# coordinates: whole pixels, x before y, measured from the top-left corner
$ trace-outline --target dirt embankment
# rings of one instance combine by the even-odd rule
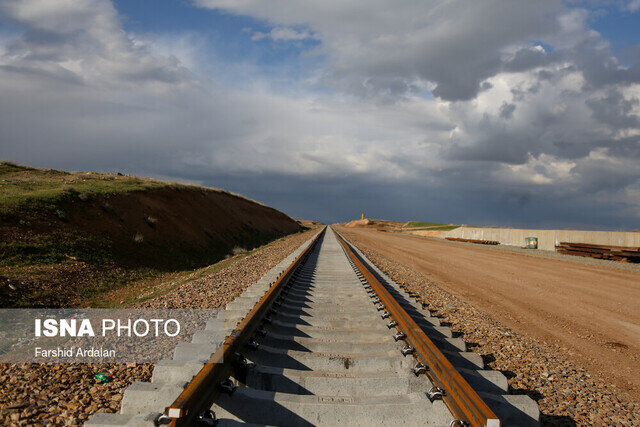
[[[301,225],[281,212],[245,198],[227,192],[199,187],[165,185],[160,187],[110,194],[86,195],[69,190],[68,195],[54,206],[44,205],[14,210],[0,216],[0,256],[0,306],[47,306],[90,305],[101,293],[124,286],[133,281],[156,276],[161,273],[195,268],[214,263],[233,253],[256,247],[276,238],[303,230]]]
[[[387,231],[388,230],[395,230],[401,228],[403,224],[399,222],[386,220],[363,218],[365,219],[356,220],[348,222],[341,224],[345,227],[352,228],[370,228]]]
[[[229,253],[234,246],[239,245],[245,248],[257,246],[257,243],[302,230],[300,225],[288,216],[272,208],[227,192],[197,188],[190,189],[165,187],[165,188],[119,194],[87,203],[76,202],[69,205],[67,226],[83,231],[108,237],[122,246],[135,246],[136,252],[152,250],[154,246],[171,246],[196,249],[218,248],[222,253]]]
[[[371,219],[365,218],[365,219],[350,221],[340,225],[349,228],[366,228],[395,233],[399,233],[412,234],[422,236],[437,236],[460,226],[452,224],[437,223],[421,222],[417,221],[401,222],[387,220]]]

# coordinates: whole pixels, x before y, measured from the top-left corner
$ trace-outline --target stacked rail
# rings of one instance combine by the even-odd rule
[[[122,415],[104,414],[91,420],[90,424],[103,426],[116,424],[142,425],[146,422],[176,425],[227,425],[241,423],[268,425],[489,425],[536,425],[539,413],[537,406],[528,396],[508,396],[506,378],[499,372],[484,370],[481,355],[467,351],[463,340],[452,337],[451,331],[368,261],[359,251],[330,229],[326,230],[298,253],[290,266],[280,272],[273,283],[255,285],[227,307],[229,319],[238,314],[238,324],[233,323],[221,347],[198,366],[197,360],[167,361],[156,366],[152,383],[133,384],[124,394]],[[204,331],[201,342],[215,341],[216,331]],[[163,402],[167,408],[160,414],[151,412]],[[192,380],[182,385],[177,379],[188,374]],[[172,385],[174,397],[167,391]],[[157,394],[148,393],[155,386]]]
[[[449,237],[445,237],[446,240],[462,242],[479,244],[492,245],[498,245],[501,244],[497,241],[486,240],[474,239],[461,238]]]
[[[560,242],[556,247],[556,252],[563,254],[588,257],[607,260],[627,262],[640,262],[640,247],[629,247],[619,246],[601,245],[581,243]]]

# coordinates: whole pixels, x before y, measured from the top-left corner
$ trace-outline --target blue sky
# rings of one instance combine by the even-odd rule
[[[490,3],[467,0],[408,0],[401,5],[387,0],[285,2],[278,0],[67,0],[1,0],[0,11],[0,157],[38,166],[80,170],[121,171],[226,188],[275,206],[296,217],[336,221],[357,217],[362,210],[372,217],[499,225],[635,229],[640,217],[640,0],[539,0],[494,0]]]
[[[298,55],[301,51],[294,46],[287,45],[279,49],[265,48],[266,43],[256,43],[251,40],[251,33],[242,30],[246,28],[252,28],[258,31],[265,31],[269,28],[266,24],[252,18],[243,16],[236,16],[212,10],[208,10],[195,7],[188,1],[184,0],[173,1],[169,0],[161,0],[150,2],[146,0],[122,0],[114,2],[117,9],[123,16],[123,25],[125,30],[137,33],[161,34],[166,33],[193,33],[205,39],[212,51],[223,54],[226,60],[234,62],[251,58],[261,65],[267,65],[274,62],[279,62]]]
[[[113,3],[123,18],[123,26],[126,31],[143,34],[187,34],[197,38],[203,45],[201,62],[214,61],[222,57],[225,63],[234,64],[249,63],[257,67],[251,71],[259,70],[260,74],[275,80],[285,77],[294,79],[303,78],[306,70],[322,59],[316,55],[310,56],[304,54],[319,44],[317,40],[309,39],[288,43],[274,41],[270,39],[252,40],[252,36],[257,32],[268,32],[272,27],[266,22],[246,16],[241,16],[214,10],[196,7],[190,0],[118,0]]]
[[[590,21],[592,28],[602,34],[606,40],[610,42],[616,54],[624,56],[628,55],[633,48],[640,47],[640,9],[634,11],[610,5],[607,7],[598,6],[590,8],[591,14]]]
[[[639,45],[640,21],[640,12],[621,11],[615,8],[609,8],[604,15],[594,17],[593,22],[593,28],[600,33],[611,42],[617,51],[627,49],[631,47]]]

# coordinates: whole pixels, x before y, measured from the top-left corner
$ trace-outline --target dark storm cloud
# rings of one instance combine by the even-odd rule
[[[500,110],[500,117],[504,119],[510,119],[513,115],[513,114],[516,109],[516,105],[514,104],[506,103],[506,102],[501,105]]]
[[[608,140],[602,141],[598,146],[607,146],[611,155],[621,158],[640,159],[640,136],[632,136],[618,139],[614,141]]]
[[[443,173],[449,181],[457,174],[469,178],[468,182],[457,178],[451,186],[430,185],[422,182],[396,183],[355,175],[332,178],[322,176],[304,177],[292,180],[290,176],[277,174],[251,175],[194,175],[192,179],[240,193],[280,209],[297,218],[315,219],[328,223],[356,219],[362,213],[371,218],[391,218],[401,221],[429,219],[438,222],[451,222],[459,224],[530,227],[534,224],[549,228],[582,227],[596,229],[625,229],[637,227],[633,219],[615,214],[623,206],[613,197],[605,198],[606,203],[596,205],[581,193],[563,194],[561,204],[554,192],[536,192],[526,186],[503,189],[488,188],[475,184],[463,169]],[[299,187],[305,188],[305,203],[300,202]]]
[[[604,97],[588,99],[586,103],[592,111],[594,118],[598,119],[600,122],[610,126],[614,129],[640,128],[640,116],[633,113],[640,103],[637,97],[626,99],[620,91],[611,88]]]
[[[512,58],[504,62],[503,67],[504,71],[517,72],[525,71],[540,67],[546,66],[561,59],[561,55],[556,53],[548,54],[541,49],[524,48],[519,50],[518,50]]]

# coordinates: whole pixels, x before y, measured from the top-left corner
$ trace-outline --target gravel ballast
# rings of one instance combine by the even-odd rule
[[[450,324],[453,332],[459,334],[472,350],[482,355],[488,368],[500,370],[507,376],[511,393],[527,394],[539,403],[542,425],[640,425],[640,405],[619,392],[616,388],[587,370],[574,364],[566,355],[568,349],[541,341],[526,335],[516,333],[511,329],[498,322],[485,312],[479,310],[443,289],[423,275],[359,243],[357,237],[347,236],[370,260],[406,290],[416,294],[418,299],[435,315],[440,316],[442,321]]]
[[[119,411],[123,390],[134,381],[149,381],[153,370],[153,364],[0,364],[0,425],[81,425],[95,412],[115,412]],[[238,296],[247,288],[313,235],[318,229],[314,229],[282,238],[262,247],[245,257],[215,273],[185,284],[164,295],[136,305],[141,308],[222,308]],[[97,383],[93,377],[98,372],[113,374],[113,380],[105,384]]]

